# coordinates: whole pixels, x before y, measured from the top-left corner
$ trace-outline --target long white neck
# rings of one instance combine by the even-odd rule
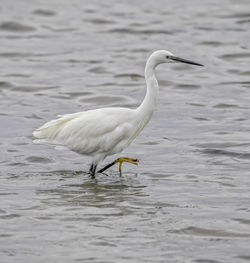
[[[151,117],[154,110],[157,102],[158,92],[159,88],[157,80],[155,76],[155,72],[154,72],[156,65],[155,61],[151,56],[146,63],[145,72],[145,77],[147,89],[145,97],[143,101],[139,107],[137,109],[138,112],[146,117],[147,115],[148,117],[147,123]]]

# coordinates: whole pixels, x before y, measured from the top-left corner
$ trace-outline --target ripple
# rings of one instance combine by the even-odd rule
[[[0,81],[0,88],[13,88],[14,86],[12,83],[3,81]]]
[[[32,114],[24,116],[24,118],[29,119],[34,119],[38,120],[42,119],[42,118],[35,114]]]
[[[14,57],[15,58],[26,58],[26,57],[30,58],[30,57],[34,59],[32,59],[28,60],[31,61],[40,61],[35,59],[33,58],[35,57],[49,57],[55,55],[57,55],[57,53],[38,53],[22,52],[1,52],[0,55],[0,57],[5,57],[10,58]]]
[[[210,143],[198,144],[194,145],[202,148],[218,148],[222,149],[232,147],[244,147],[244,146],[248,148],[250,145],[250,143],[242,143],[226,142],[213,142],[215,143]],[[223,133],[224,135],[224,132]]]
[[[247,71],[240,69],[228,69],[227,71],[228,73],[232,73],[238,75],[245,76],[249,76],[250,75],[250,71],[246,70]]]
[[[241,108],[237,105],[233,104],[219,103],[221,104],[214,105],[213,108],[224,108],[222,109],[227,108]]]
[[[238,13],[234,12],[231,14],[221,15],[218,17],[225,18],[249,18],[250,16],[250,12],[240,12]]]
[[[242,19],[244,20],[240,20],[235,23],[239,24],[246,24],[250,23],[250,19]]]
[[[185,89],[183,90],[188,89],[198,89],[202,88],[198,85],[191,84],[193,85],[189,84],[178,84],[174,85],[174,88],[177,89]]]
[[[137,34],[154,35],[162,34],[169,35],[174,34],[174,33],[170,31],[157,29],[153,30],[137,30],[129,28],[117,28],[109,30],[109,33],[113,33],[128,34]]]
[[[17,32],[29,32],[37,30],[32,26],[27,25],[19,23],[20,22],[8,21],[6,22],[2,22],[0,25],[0,30],[4,31]]]
[[[113,76],[116,78],[130,78],[132,80],[144,79],[144,76],[138,74],[132,73],[127,73],[122,74],[117,74]]]
[[[242,259],[244,260],[247,260],[249,263],[250,259],[250,255],[243,255],[241,256],[236,257]]]
[[[184,234],[194,236],[201,236],[206,237],[204,236],[219,237],[250,237],[250,233],[239,233],[226,231],[222,230],[210,229],[194,227],[191,226],[189,227],[178,230],[171,230],[168,232],[178,234]]]
[[[250,225],[250,219],[238,218],[234,218],[234,220],[243,224],[245,224]]]
[[[88,14],[92,14],[96,13],[96,10],[88,8],[83,11]]]
[[[219,58],[223,59],[227,61],[231,61],[239,59],[249,59],[250,57],[250,53],[244,52],[246,53],[235,53],[227,54],[219,56]]]
[[[17,193],[9,192],[7,193],[0,193],[1,196],[10,195],[19,195]],[[0,212],[1,213],[6,213],[5,210],[4,212]]]
[[[92,23],[97,25],[110,24],[115,24],[115,21],[101,18],[95,18],[91,19],[88,19],[84,20],[84,21]]]
[[[125,96],[105,95],[101,96],[101,95],[97,96],[85,97],[81,99],[80,98],[80,102],[87,102],[93,104],[103,104],[101,105],[107,104],[115,106],[128,105],[134,105],[134,101],[132,98]]]
[[[197,26],[194,28],[199,30],[206,31],[214,31],[215,29],[215,28],[207,26]]]
[[[216,47],[227,45],[228,44],[226,44],[222,42],[216,41],[203,41],[198,44],[202,45],[206,45]]]
[[[29,53],[17,52],[1,52],[0,55],[0,57],[5,57],[10,58],[15,57],[13,58],[19,57],[17,58],[22,57],[20,58],[24,57],[28,57],[33,55]]]
[[[144,48],[133,48],[132,50],[131,48],[131,53],[144,53],[142,54],[150,52],[150,49]]]
[[[94,67],[90,69],[89,68],[88,72],[100,74],[104,74],[109,73],[105,67]]]
[[[2,215],[1,214],[0,219],[11,219],[16,218],[22,216],[18,214],[8,214],[6,215]]]
[[[156,140],[154,141],[149,141],[141,143],[141,144],[146,145],[157,145],[162,143],[162,141],[160,140]]]
[[[57,86],[30,86],[26,85],[28,86],[14,86],[10,89],[13,91],[22,92],[26,93],[26,92],[30,93],[31,92],[36,92],[40,91],[38,92],[45,90],[57,89],[59,87]]]
[[[52,160],[48,158],[37,156],[31,156],[25,159],[25,160],[31,163],[53,163],[53,160]]]
[[[194,120],[203,121],[211,121],[209,119],[202,117],[193,117]]]
[[[48,17],[55,16],[56,14],[56,12],[49,10],[41,9],[37,9],[32,12],[32,13],[36,15]]]
[[[87,87],[97,87],[112,86],[117,86],[117,83],[113,82],[103,82],[105,83],[95,84],[88,84]]]
[[[209,259],[197,259],[192,262],[201,263],[222,263],[222,261],[213,260]]]
[[[197,107],[205,107],[206,105],[199,103],[187,103],[185,104]]]
[[[8,77],[24,78],[29,78],[33,75],[29,74],[24,74],[18,73],[14,73],[12,74],[7,74],[3,76]]]
[[[250,153],[240,153],[233,151],[229,151],[218,149],[206,149],[202,151],[202,152],[206,154],[217,155],[222,155],[236,158],[245,159],[250,159]]]
[[[91,95],[92,97],[93,93],[91,92],[61,92],[63,93],[59,93],[63,95],[63,98],[66,98],[71,99],[83,97]]]
[[[14,235],[10,234],[0,234],[0,238],[5,238],[8,237],[6,238],[11,237]]]
[[[50,30],[52,32],[72,32],[77,30],[77,28],[73,27],[60,27],[62,28],[57,27],[57,28],[50,26],[43,26],[43,28]]]
[[[29,164],[18,162],[11,162],[13,163],[9,163],[8,166],[15,166],[20,167],[18,166],[22,167],[26,166]]]
[[[233,81],[231,82],[220,82],[219,85],[240,85],[248,87],[250,87],[250,81]]]

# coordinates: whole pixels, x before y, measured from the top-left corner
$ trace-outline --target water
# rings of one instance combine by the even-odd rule
[[[250,262],[250,196],[249,192],[250,150],[250,109],[249,105],[250,91],[249,49],[250,31],[250,1],[223,0],[219,1],[119,1],[30,1],[12,1],[2,0],[0,8],[0,61],[0,139],[1,153],[0,188],[0,262],[192,262],[199,263]],[[162,65],[157,70],[160,87],[159,106],[150,123],[132,145],[122,155],[141,159],[138,168],[125,163],[123,176],[119,177],[116,166],[109,170],[109,176],[99,175],[95,181],[86,175],[91,160],[68,151],[59,151],[48,145],[36,145],[32,143],[32,130],[59,114],[69,113],[106,106],[136,107],[143,97],[145,91],[143,73],[146,59],[155,49],[167,49],[179,56],[205,64],[205,69],[184,65]],[[112,161],[116,156],[108,158],[106,162]]]

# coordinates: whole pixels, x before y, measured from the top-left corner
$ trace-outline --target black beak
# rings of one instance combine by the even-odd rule
[[[171,57],[172,60],[180,62],[194,65],[198,66],[202,66],[204,65],[194,62],[193,62],[189,60],[184,59],[174,56]]]

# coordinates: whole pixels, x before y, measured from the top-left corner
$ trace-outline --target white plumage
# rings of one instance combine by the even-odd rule
[[[69,149],[83,155],[87,155],[92,157],[93,161],[90,172],[93,177],[98,164],[108,156],[121,152],[131,143],[149,121],[155,108],[158,91],[158,84],[154,72],[155,67],[159,64],[176,61],[197,65],[202,65],[197,63],[175,57],[173,54],[167,51],[161,50],[153,53],[148,60],[145,69],[145,76],[147,88],[147,93],[141,105],[137,109],[119,108],[103,108],[70,114],[66,114],[55,120],[51,120],[33,132],[34,137],[38,138],[38,141],[52,144],[65,146]],[[127,160],[138,160],[134,159],[126,158],[119,162],[125,161],[132,162]]]

